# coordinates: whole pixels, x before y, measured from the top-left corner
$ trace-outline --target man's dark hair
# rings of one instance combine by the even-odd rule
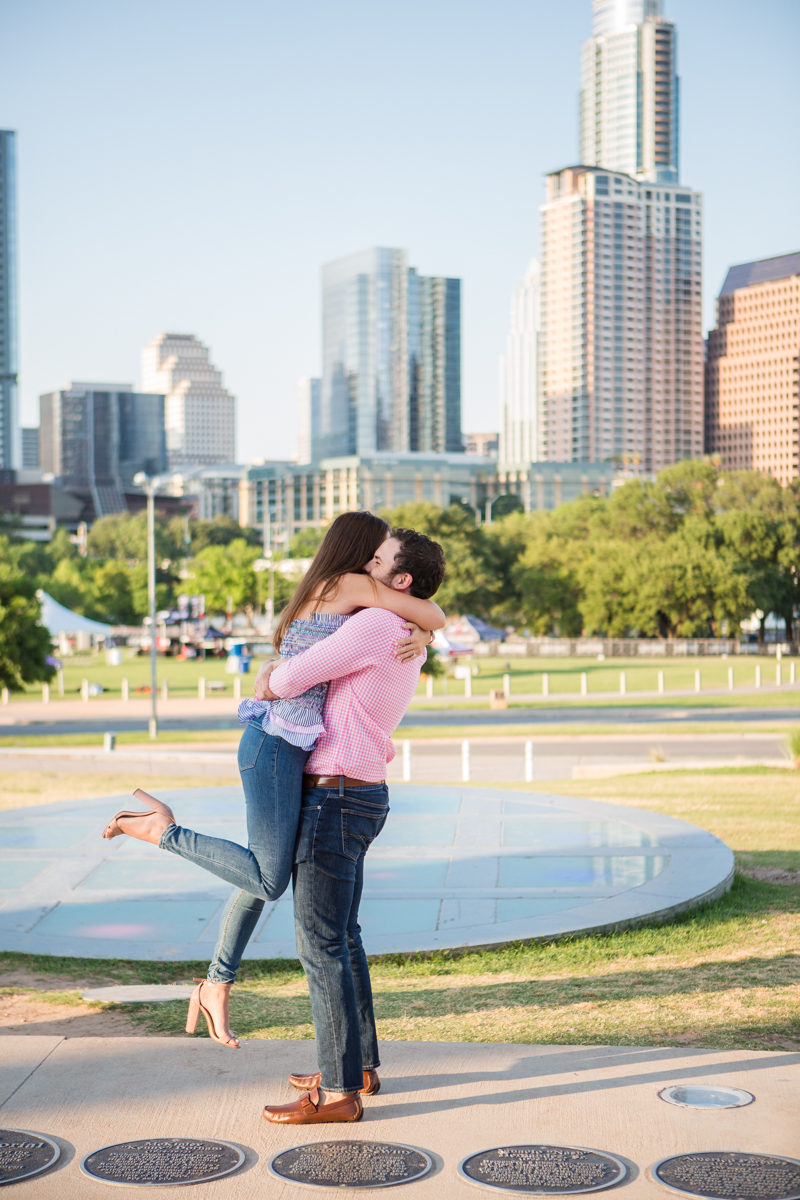
[[[409,592],[417,598],[428,599],[434,595],[443,582],[445,570],[445,556],[441,545],[425,535],[413,530],[395,527],[391,529],[389,536],[396,539],[400,544],[400,549],[396,556],[393,569],[393,575],[407,573],[413,577]]]

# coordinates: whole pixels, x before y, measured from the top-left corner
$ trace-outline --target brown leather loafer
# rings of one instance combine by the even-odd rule
[[[300,1090],[307,1091],[321,1086],[321,1073],[317,1072],[309,1075],[290,1074],[289,1081],[292,1086]],[[372,1069],[363,1071],[363,1085],[359,1092],[368,1095],[376,1095],[380,1090],[380,1080],[376,1070]]]
[[[358,1093],[353,1093],[342,1100],[322,1104],[320,1098],[319,1089],[315,1087],[302,1095],[300,1099],[291,1104],[280,1106],[265,1106],[263,1110],[264,1118],[274,1123],[295,1124],[344,1122],[359,1121],[363,1115],[363,1107]]]

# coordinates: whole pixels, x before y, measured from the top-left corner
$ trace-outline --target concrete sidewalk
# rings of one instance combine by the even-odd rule
[[[667,1195],[647,1177],[647,1168],[665,1155],[704,1150],[770,1153],[797,1157],[800,1152],[797,1098],[800,1087],[800,1053],[756,1051],[400,1042],[383,1042],[382,1091],[365,1102],[366,1116],[359,1124],[274,1127],[260,1117],[264,1102],[285,1103],[297,1096],[285,1081],[290,1070],[312,1070],[315,1062],[313,1041],[244,1041],[241,1051],[229,1051],[204,1039],[110,1038],[0,1037],[0,1125],[42,1133],[61,1143],[62,1157],[53,1172],[25,1182],[24,1195],[32,1200],[79,1200],[107,1195],[107,1185],[83,1178],[78,1163],[89,1151],[114,1142],[145,1137],[216,1137],[239,1144],[248,1157],[240,1173],[217,1182],[182,1187],[181,1196],[241,1200],[264,1196],[300,1197],[299,1188],[270,1178],[266,1164],[271,1155],[298,1144],[341,1139],[396,1141],[426,1149],[435,1160],[432,1175],[399,1189],[409,1197],[475,1199],[475,1189],[457,1176],[456,1166],[465,1155],[500,1145],[536,1142],[587,1147],[613,1153],[629,1165],[624,1194],[632,1199]],[[724,1085],[752,1091],[757,1101],[745,1108],[715,1112],[679,1108],[659,1100],[658,1090],[674,1082]],[[117,1188],[117,1195],[140,1193],[140,1188]]]

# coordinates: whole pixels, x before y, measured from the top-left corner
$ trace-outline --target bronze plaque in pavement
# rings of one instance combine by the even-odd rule
[[[0,1185],[16,1182],[45,1171],[55,1163],[60,1156],[60,1148],[48,1138],[29,1131],[10,1129],[0,1129]]]
[[[268,1164],[271,1174],[284,1182],[292,1182],[303,1186],[329,1188],[370,1188],[394,1186],[418,1180],[429,1172],[433,1161],[425,1152],[410,1146],[394,1143],[341,1140],[306,1144],[275,1154]]]
[[[612,1155],[586,1148],[538,1144],[522,1144],[488,1149],[465,1158],[458,1166],[459,1173],[466,1181],[488,1188],[533,1195],[575,1194],[596,1191],[613,1186],[626,1177],[627,1169],[624,1163]]]
[[[690,1153],[663,1159],[651,1168],[651,1175],[657,1181],[684,1194],[714,1200],[800,1200],[800,1161],[779,1156],[727,1151],[707,1151]]]
[[[117,1185],[150,1187],[199,1183],[214,1180],[234,1172],[244,1161],[245,1155],[237,1146],[217,1140],[193,1138],[152,1138],[123,1142],[103,1147],[88,1154],[81,1162],[81,1172],[93,1179]]]

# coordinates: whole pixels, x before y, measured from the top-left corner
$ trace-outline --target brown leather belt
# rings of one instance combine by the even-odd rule
[[[349,787],[380,786],[385,781],[367,781],[345,776],[324,776],[303,774],[303,790],[308,790],[319,787],[339,788],[340,786]]]

